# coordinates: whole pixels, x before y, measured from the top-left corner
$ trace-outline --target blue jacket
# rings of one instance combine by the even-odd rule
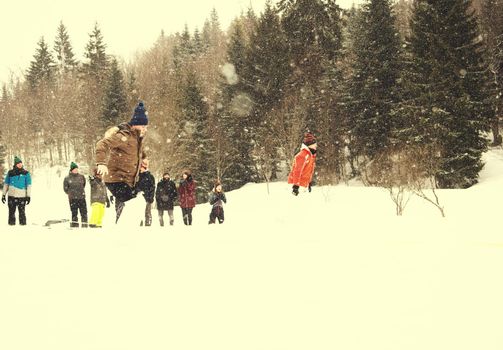
[[[24,169],[19,169],[15,167],[8,172],[5,178],[3,190],[3,194],[11,197],[20,198],[30,197],[31,187],[32,182],[30,173]]]

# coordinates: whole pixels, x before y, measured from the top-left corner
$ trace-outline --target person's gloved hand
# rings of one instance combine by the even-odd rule
[[[292,190],[292,194],[296,196],[299,194],[299,186],[295,185],[293,185]]]
[[[308,192],[310,193],[312,190],[312,182],[310,182],[308,186]]]
[[[101,175],[102,176],[106,176],[104,175],[108,174],[108,167],[105,165],[101,164],[97,166],[97,173]]]
[[[110,206],[110,201],[107,201],[106,203],[106,207],[109,208]]]
[[[6,196],[4,195],[2,195],[2,199],[1,200],[4,205],[6,202]]]
[[[31,198],[28,196],[29,197],[25,197],[25,203],[27,206],[30,202]]]

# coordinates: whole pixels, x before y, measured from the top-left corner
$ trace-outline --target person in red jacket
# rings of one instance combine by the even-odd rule
[[[182,210],[183,218],[185,225],[192,225],[192,210],[196,204],[196,182],[193,180],[191,172],[189,170],[185,170],[182,174],[182,179],[179,186],[178,190],[180,206]]]
[[[310,192],[312,179],[314,173],[316,157],[317,143],[313,133],[307,132],[304,136],[300,151],[294,157],[292,169],[288,178],[288,183],[293,185],[292,192],[296,197],[299,193],[299,187],[308,187]]]

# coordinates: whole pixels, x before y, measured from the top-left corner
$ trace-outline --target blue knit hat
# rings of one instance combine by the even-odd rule
[[[23,162],[22,161],[18,156],[15,156],[14,159],[14,165],[16,165]]]
[[[137,107],[136,107],[133,115],[131,120],[129,124],[132,126],[137,125],[148,125],[148,121],[147,114],[146,110],[145,110],[143,102],[140,102]]]

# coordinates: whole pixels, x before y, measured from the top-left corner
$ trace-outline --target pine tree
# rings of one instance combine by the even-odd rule
[[[285,93],[285,85],[291,73],[290,60],[290,53],[286,35],[283,30],[277,10],[268,1],[262,14],[258,20],[256,28],[251,34],[245,62],[241,67],[237,66],[237,73],[244,81],[243,91],[249,95],[253,104],[253,108],[250,114],[249,128],[255,149],[254,158],[262,164],[258,166],[265,178],[274,180],[277,175],[279,158],[278,151],[280,146],[279,142],[271,142],[270,133],[275,133],[274,126],[274,118],[270,116],[279,108]],[[265,169],[271,170],[271,174],[264,174]],[[280,141],[276,137],[273,141]]]
[[[349,126],[353,140],[352,149],[359,155],[371,160],[379,153],[385,150],[388,145],[393,127],[390,113],[394,104],[398,101],[397,90],[397,84],[400,72],[400,46],[399,37],[395,25],[395,19],[392,14],[390,0],[370,0],[363,5],[360,20],[359,32],[354,41],[354,62],[353,75],[350,80],[348,89],[351,97],[350,107],[353,114]]]
[[[38,47],[34,56],[34,60],[30,62],[30,66],[27,73],[26,78],[31,88],[35,89],[41,82],[51,83],[54,76],[54,62],[53,58],[43,37],[38,42]]]
[[[103,111],[102,115],[104,126],[106,127],[120,123],[124,116],[129,110],[123,75],[122,71],[120,69],[116,58],[112,58],[110,66],[110,71],[105,91]]]
[[[251,136],[250,120],[246,117],[249,109],[245,107],[249,98],[245,91],[247,91],[247,83],[240,74],[244,71],[246,64],[246,50],[242,28],[238,23],[232,32],[227,52],[227,62],[220,84],[221,93],[218,103],[220,107],[216,110],[217,118],[216,142],[217,148],[217,176],[224,183],[227,190],[237,189],[247,183],[255,180],[255,169],[252,154],[253,146]]]
[[[209,128],[208,124],[209,116],[209,107],[202,93],[198,83],[197,78],[194,72],[189,72],[185,85],[181,108],[183,117],[179,124],[178,139],[176,146],[178,154],[183,154],[184,157],[178,166],[191,169],[195,180],[198,182],[196,195],[198,202],[205,202],[216,178],[216,173],[214,165],[214,152],[213,141],[209,134]]]
[[[193,45],[192,43],[194,55],[197,56],[201,55],[205,50],[204,44],[202,40],[202,37],[198,29],[196,28],[193,35]]]
[[[503,0],[483,0],[480,5],[481,9],[480,13],[481,30],[484,36],[487,49],[487,58],[490,71],[492,75],[492,86],[494,90],[493,94],[493,103],[495,110],[494,118],[491,124],[493,135],[493,145],[500,145],[503,139],[499,133],[499,115],[503,109],[503,30]]]
[[[402,142],[406,145],[426,146],[434,150],[431,158],[437,158],[439,165],[434,174],[438,188],[466,188],[476,183],[479,173],[483,166],[481,159],[482,154],[487,148],[487,143],[482,134],[489,129],[492,112],[488,105],[488,95],[487,90],[489,83],[486,64],[483,59],[484,52],[476,20],[472,11],[469,11],[470,2],[462,0],[415,0],[411,29],[411,36],[407,54],[408,63],[403,75],[405,91],[404,100],[397,108],[396,115],[401,119],[398,134]]]
[[[57,31],[57,35],[54,44],[54,50],[56,54],[56,64],[59,74],[67,73],[73,70],[77,65],[77,64],[66,28],[61,21]]]
[[[244,77],[251,93],[254,104],[255,105],[253,119],[260,121],[261,116],[265,115],[268,111],[279,104],[284,93],[284,89],[286,81],[291,73],[288,48],[286,35],[282,29],[279,17],[269,1],[268,0],[264,12],[258,21],[256,29],[252,34],[246,60],[246,64],[238,65],[237,70],[238,74]]]
[[[102,83],[106,80],[107,70],[109,65],[109,61],[108,57],[106,53],[106,45],[104,42],[103,36],[97,22],[93,29],[93,30],[89,35],[89,40],[86,46],[84,56],[88,61],[84,63],[84,69],[86,73],[94,78],[98,83]]]
[[[326,91],[321,83],[328,78],[327,74],[340,53],[342,40],[341,23],[341,10],[334,0],[280,0],[278,7],[282,14],[281,21],[286,37],[293,70],[292,76],[288,80],[288,89],[294,93],[305,91],[306,95],[299,97],[311,105],[307,108],[313,113],[306,116],[305,128],[319,134],[318,124],[323,112],[327,108],[323,106]]]
[[[2,105],[8,102],[9,98],[9,93],[6,84],[3,84],[2,89],[2,95],[0,101],[2,104]]]
[[[315,85],[320,76],[323,74],[322,61],[325,57],[330,60],[337,56],[341,45],[341,30],[339,21],[340,15],[340,9],[335,0],[279,0],[278,7],[282,14],[282,26],[286,35],[291,56],[296,69],[302,73],[294,83],[298,86],[307,80]]]
[[[103,126],[100,122],[102,118],[104,105],[106,83],[108,79],[109,59],[105,51],[106,47],[101,31],[96,22],[93,30],[89,35],[89,40],[86,46],[84,54],[86,60],[82,66],[82,74],[79,75],[81,82],[79,90],[78,122],[80,127],[78,131],[85,142],[85,146],[80,155],[91,165],[94,151],[93,146],[98,135],[102,135],[103,131],[101,127],[96,128],[96,125]]]

